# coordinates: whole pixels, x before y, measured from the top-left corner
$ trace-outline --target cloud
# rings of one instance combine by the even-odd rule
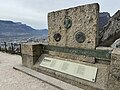
[[[35,28],[46,28],[47,26],[47,13],[53,10],[60,9],[60,8],[65,6],[68,2],[64,2],[64,3],[60,1],[52,0],[45,0],[47,1],[43,0],[0,0],[1,4],[0,2],[0,13],[1,11],[0,18],[3,19],[12,20],[16,21],[20,21],[29,25],[30,25]],[[59,2],[59,6],[58,4]]]
[[[119,7],[120,7],[119,5],[120,1],[118,0],[111,1],[107,0],[0,0],[0,13],[1,11],[0,18],[3,19],[4,19],[16,21],[20,21],[31,26],[35,28],[47,28],[47,13],[49,12],[58,10],[71,7],[77,6],[89,3],[99,2],[99,3],[101,7],[100,11],[107,11],[111,13],[113,15],[117,9],[120,9]]]
[[[43,24],[46,24],[46,12],[41,9],[38,13],[38,10],[35,9],[31,7],[32,8],[29,8],[20,2],[16,2],[16,0],[12,0],[14,1],[9,2],[11,1],[6,2],[8,3],[2,2],[0,4],[0,13],[1,11],[0,18],[3,19],[12,20],[16,21],[20,21],[29,25],[33,26],[35,28],[46,28],[46,25]]]

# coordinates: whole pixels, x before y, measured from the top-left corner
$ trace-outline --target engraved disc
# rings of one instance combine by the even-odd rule
[[[54,38],[56,42],[59,42],[61,40],[61,36],[60,33],[56,33],[55,35],[54,33]]]
[[[75,36],[76,41],[79,43],[83,43],[84,42],[86,38],[84,33],[80,32],[78,32]]]
[[[72,20],[68,17],[66,17],[64,21],[64,26],[67,30],[68,29],[72,26]]]

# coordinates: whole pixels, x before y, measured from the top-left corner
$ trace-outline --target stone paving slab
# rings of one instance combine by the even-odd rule
[[[32,77],[26,74],[21,72],[14,69],[13,70],[13,66],[17,65],[22,63],[22,59],[21,56],[17,55],[12,55],[0,52],[0,90],[62,90],[60,89],[55,87],[47,83],[45,83],[45,82]]]
[[[39,79],[44,81],[55,86],[64,90],[84,90],[77,87],[72,85],[59,80],[46,75],[33,70],[28,68],[21,65],[16,65],[18,66],[14,66],[13,68],[20,71],[32,76]]]

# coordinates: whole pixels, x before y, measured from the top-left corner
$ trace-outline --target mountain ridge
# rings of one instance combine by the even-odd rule
[[[30,36],[39,35],[43,35],[43,34],[47,36],[48,30],[46,29],[40,29],[40,30],[32,28],[32,27],[25,24],[23,24],[20,22],[16,22],[5,20],[0,20],[0,37],[13,36],[21,36],[32,35]]]

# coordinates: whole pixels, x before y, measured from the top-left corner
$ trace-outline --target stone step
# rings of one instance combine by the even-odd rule
[[[18,70],[31,76],[46,82],[54,86],[64,90],[84,90],[82,89],[77,87],[70,84],[64,82],[60,80],[54,78],[46,75],[38,72],[26,67],[21,65],[18,65],[13,67],[15,70]]]

